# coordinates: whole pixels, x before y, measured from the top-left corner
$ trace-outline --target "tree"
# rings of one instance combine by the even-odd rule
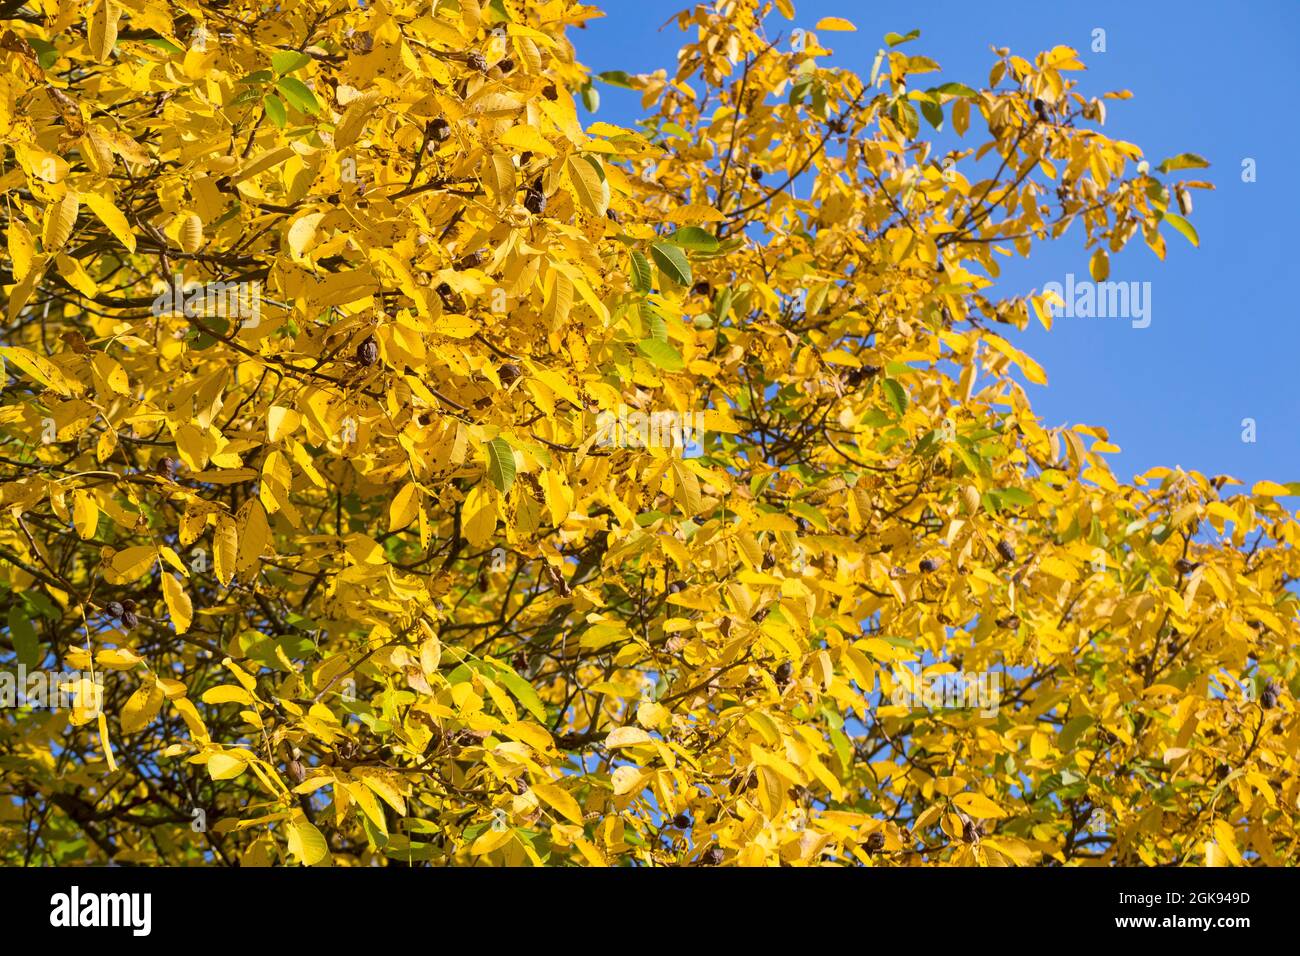
[[[1138,236],[1161,258],[1170,228],[1195,242],[1183,172],[1206,164],[1189,153],[1150,167],[1136,146],[1103,135],[1106,101],[1078,91],[1076,52],[1061,46],[1028,60],[999,49],[986,86],[923,85],[937,65],[892,33],[868,78],[823,64],[837,17],[789,41],[789,0],[719,0],[676,17],[689,36],[673,73],[598,78],[640,91],[648,119],[632,130],[583,116],[596,92],[567,35],[599,13],[566,0],[357,4],[97,1],[87,23],[73,4],[9,5],[0,101],[6,305],[0,589],[9,608],[0,657],[72,692],[68,708],[8,707],[0,718],[0,861],[15,862],[603,864],[870,864],[1297,863],[1297,845],[1297,521],[1278,498],[1300,488],[1158,468],[1125,485],[1111,473],[1104,427],[1047,427],[1034,416],[1021,380],[1044,385],[1044,371],[998,330],[1052,319],[1051,296],[998,297],[998,259],[1073,232],[1100,283],[1113,253]]]

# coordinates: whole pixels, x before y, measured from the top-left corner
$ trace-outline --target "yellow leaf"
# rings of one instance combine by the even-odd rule
[[[94,298],[98,293],[98,288],[96,284],[85,271],[77,260],[62,253],[58,253],[55,258],[58,271],[71,286],[87,298]]]
[[[286,407],[272,405],[268,411],[267,416],[267,434],[268,440],[274,442],[293,434],[301,424],[302,416],[296,411]]]
[[[97,716],[99,736],[105,755],[107,765],[110,772],[116,772],[118,768],[110,744],[106,715],[101,709]]]
[[[972,817],[979,819],[1001,818],[1007,816],[1006,812],[991,800],[979,793],[969,792],[956,795],[952,800],[955,805]]]
[[[329,853],[328,846],[322,833],[307,820],[304,814],[300,813],[287,824],[288,852],[300,863],[307,866],[313,866],[325,859]]]
[[[45,210],[42,238],[45,254],[52,254],[60,250],[67,242],[73,231],[79,211],[79,202],[77,193],[69,190],[62,199],[48,205]]]
[[[1094,281],[1103,282],[1108,278],[1109,272],[1109,259],[1107,251],[1103,248],[1099,247],[1094,252],[1090,260],[1090,272]]]
[[[605,217],[608,208],[610,196],[609,185],[597,158],[575,154],[568,157],[565,166],[575,197],[583,209],[591,215],[597,217]]]
[[[34,267],[29,270],[22,280],[15,285],[9,295],[9,300],[6,313],[11,323],[16,321],[21,314],[35,288],[38,281],[42,278],[46,262],[45,256],[37,257]]]
[[[93,497],[87,491],[79,490],[73,494],[73,521],[75,529],[83,540],[93,538],[97,529],[99,510]]]
[[[615,729],[608,734],[605,743],[607,748],[612,749],[648,743],[653,739],[644,729],[632,726],[623,726]]]
[[[615,769],[611,776],[611,781],[615,795],[620,796],[630,793],[639,792],[643,787],[646,775],[635,767],[628,765],[624,765]]]
[[[208,758],[206,766],[211,777],[214,781],[232,779],[242,774],[247,767],[246,761],[224,753],[214,753]]]
[[[99,666],[112,670],[131,670],[144,659],[127,648],[112,648],[98,652],[95,656],[95,661]]]
[[[238,527],[238,550],[236,568],[241,574],[256,566],[261,555],[270,543],[271,533],[265,509],[259,499],[249,499],[241,508],[237,517]]]
[[[462,533],[472,547],[481,548],[491,540],[495,532],[497,517],[496,496],[484,481],[470,490],[462,507]]]
[[[196,253],[203,245],[203,226],[202,221],[196,213],[187,213],[181,219],[177,231],[178,240],[182,249],[188,253]]]
[[[21,280],[27,275],[31,268],[35,257],[35,245],[29,230],[21,221],[14,218],[6,229],[8,249],[12,264],[13,275],[15,280]]]
[[[372,792],[361,783],[349,781],[344,781],[343,787],[361,809],[365,815],[376,828],[384,834],[388,833],[387,823],[382,809]]]
[[[533,785],[531,789],[543,800],[571,822],[580,826],[583,822],[583,816],[580,806],[570,793],[556,785],[538,783]]]
[[[503,730],[506,735],[523,742],[539,752],[544,753],[550,752],[554,745],[553,740],[549,732],[542,727],[532,722],[524,721],[509,723]]]
[[[114,554],[109,564],[114,574],[123,582],[135,580],[143,576],[151,570],[157,558],[157,551],[153,546],[143,545],[125,549]]]
[[[477,837],[470,848],[470,855],[475,856],[480,856],[493,851],[503,846],[513,838],[515,832],[508,827],[500,829],[490,826]]]
[[[608,863],[597,847],[593,845],[590,841],[580,836],[576,836],[573,841],[579,849],[586,861],[591,865],[597,867],[607,867]]]
[[[1044,760],[1048,754],[1050,742],[1046,734],[1036,731],[1031,735],[1030,744],[1030,751],[1033,758],[1037,760]]]
[[[376,91],[369,91],[348,104],[335,130],[334,143],[336,149],[341,150],[348,148],[356,141],[372,112],[373,105],[382,95]]]
[[[440,662],[442,649],[440,641],[436,634],[430,634],[421,645],[419,655],[421,668],[427,680],[432,681],[438,672],[438,666]]]
[[[88,677],[83,677],[77,680],[61,684],[60,688],[66,692],[73,694],[73,707],[69,720],[73,726],[83,726],[96,719],[104,717],[102,712],[104,693],[103,688]],[[107,742],[106,725],[101,724],[101,730],[107,753]]]
[[[108,0],[98,0],[90,18],[88,28],[89,51],[97,63],[105,63],[109,58],[116,44],[118,33],[118,23],[121,13],[121,8]]]
[[[129,252],[136,252],[136,238],[125,216],[110,199],[100,193],[90,192],[80,197],[90,209]]]
[[[1255,495],[1275,497],[1282,496],[1288,496],[1293,494],[1292,490],[1276,482],[1269,480],[1263,480],[1256,483],[1252,488],[1251,494]]]
[[[573,501],[573,496],[565,481],[564,476],[557,471],[549,470],[544,475],[543,486],[547,507],[551,517],[552,523],[558,527],[566,518],[572,509]]]
[[[393,532],[399,531],[407,527],[414,521],[418,514],[420,501],[417,486],[412,482],[407,482],[391,501],[388,511],[388,531]]]
[[[818,21],[814,29],[819,30],[856,32],[856,26],[848,20],[838,17],[824,17]]]
[[[120,726],[124,734],[136,733],[155,719],[160,711],[164,698],[163,692],[156,682],[151,681],[136,690],[123,706],[120,716]]]
[[[1056,556],[1048,556],[1043,559],[1040,564],[1041,569],[1047,573],[1062,580],[1069,581],[1078,580],[1080,575],[1078,570],[1071,564]]]
[[[164,597],[172,624],[177,634],[183,634],[189,629],[192,619],[192,603],[182,584],[175,575],[163,573],[162,578],[162,586]]]
[[[0,357],[15,364],[38,382],[66,397],[72,396],[74,390],[72,383],[47,359],[25,348],[13,347],[0,347]]]
[[[693,224],[725,221],[725,216],[712,206],[696,203],[674,207],[667,215],[667,221],[676,224]]]
[[[252,695],[242,687],[237,687],[233,684],[218,684],[217,687],[209,687],[203,694],[201,698],[205,704],[242,704],[246,706],[251,705],[253,701]]]
[[[289,229],[287,235],[287,241],[290,249],[295,257],[301,257],[314,243],[319,225],[326,215],[324,212],[308,213],[298,218]]]
[[[500,144],[514,149],[520,152],[526,151],[551,156],[556,155],[556,149],[535,127],[521,124],[512,127],[503,134],[499,140]]]
[[[693,516],[699,513],[702,507],[701,490],[698,478],[683,460],[674,458],[671,463],[671,467],[675,481],[674,498],[687,516]]]
[[[220,515],[213,533],[214,559],[214,572],[218,580],[223,586],[228,585],[234,574],[238,539],[238,531],[234,519],[226,515]]]
[[[1215,842],[1233,865],[1240,866],[1244,865],[1244,861],[1237,846],[1233,828],[1226,820],[1219,819],[1214,822],[1213,827]]]

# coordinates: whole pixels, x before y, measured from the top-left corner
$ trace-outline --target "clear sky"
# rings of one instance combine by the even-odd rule
[[[1300,92],[1300,1],[1284,0],[1245,3],[1133,0],[1088,3],[932,0],[923,5],[881,5],[852,0],[794,0],[797,16],[792,24],[776,13],[768,22],[773,30],[811,29],[822,16],[843,16],[857,25],[857,33],[821,33],[818,39],[835,53],[828,63],[868,74],[885,32],[920,29],[922,36],[902,49],[937,60],[944,73],[925,75],[926,85],[949,81],[986,85],[995,45],[1027,57],[1061,43],[1079,50],[1088,72],[1073,74],[1085,96],[1127,88],[1133,99],[1107,102],[1106,134],[1138,144],[1152,163],[1186,151],[1209,159],[1212,168],[1173,175],[1215,182],[1216,191],[1194,190],[1192,221],[1200,236],[1199,250],[1169,229],[1163,264],[1139,238],[1111,260],[1111,280],[1150,282],[1150,326],[1135,329],[1129,320],[1059,317],[1049,333],[1037,323],[1014,339],[1048,371],[1049,386],[1028,386],[1034,408],[1047,424],[1105,425],[1123,452],[1109,457],[1121,480],[1159,464],[1232,475],[1250,484],[1257,480],[1300,481],[1300,323],[1289,300],[1298,278],[1285,247],[1300,221],[1295,162],[1300,153],[1300,122],[1290,111]],[[667,21],[687,0],[603,0],[608,17],[574,33],[580,61],[597,71],[672,71],[683,34]],[[1031,260],[1012,260],[997,286],[1011,296],[1089,272],[1079,225],[1060,240],[1036,246]],[[597,83],[601,98],[597,118],[628,126],[640,115],[638,94]],[[1091,52],[1095,28],[1105,29],[1106,51]],[[1242,162],[1254,159],[1256,182],[1242,182]],[[1243,420],[1256,421],[1256,442],[1243,442]]]

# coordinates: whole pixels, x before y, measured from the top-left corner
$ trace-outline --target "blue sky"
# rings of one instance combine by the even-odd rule
[[[1289,0],[1243,4],[1188,2],[999,3],[979,4],[939,0],[904,8],[837,0],[794,0],[798,16],[792,24],[776,14],[768,23],[774,30],[811,29],[822,16],[837,15],[855,22],[858,33],[821,33],[821,44],[836,51],[828,63],[868,74],[885,32],[921,29],[921,37],[903,49],[939,61],[942,81],[985,84],[994,56],[989,46],[1006,46],[1026,58],[1060,43],[1077,48],[1089,70],[1075,75],[1085,96],[1127,88],[1133,99],[1107,102],[1106,134],[1138,144],[1153,163],[1182,152],[1199,153],[1212,168],[1173,175],[1212,180],[1216,191],[1193,190],[1199,249],[1167,229],[1168,256],[1162,264],[1139,239],[1111,261],[1111,280],[1151,282],[1151,324],[1136,330],[1127,319],[1058,318],[1050,333],[1036,323],[1015,340],[1048,371],[1048,387],[1028,386],[1034,408],[1047,424],[1105,425],[1123,452],[1109,457],[1121,480],[1161,464],[1232,475],[1246,482],[1300,480],[1300,321],[1289,304],[1291,262],[1284,248],[1300,218],[1300,193],[1289,172],[1300,149],[1300,132],[1288,106],[1300,92],[1300,3]],[[596,71],[672,69],[683,34],[666,21],[686,0],[615,0],[603,4],[608,16],[573,34],[581,61]],[[1013,260],[996,286],[1010,296],[1088,274],[1081,229],[1076,225],[1062,240],[1037,246],[1030,260]],[[599,119],[628,126],[640,116],[639,95],[599,83]],[[1091,52],[1094,28],[1105,29],[1106,52]],[[1241,440],[1245,417],[1256,421],[1256,442]],[[1255,161],[1256,182],[1242,182],[1242,160]]]

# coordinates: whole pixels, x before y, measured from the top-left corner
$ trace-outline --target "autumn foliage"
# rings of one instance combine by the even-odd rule
[[[891,34],[869,75],[825,64],[843,20],[827,19],[792,43],[789,0],[719,0],[682,13],[678,64],[650,75],[592,74],[575,59],[574,31],[600,12],[567,0],[32,2],[4,6],[0,108],[4,392],[0,416],[0,670],[73,674],[70,706],[0,709],[0,863],[603,865],[1296,864],[1300,806],[1295,519],[1279,498],[1300,488],[1160,468],[1123,484],[1110,471],[1105,428],[1041,424],[1027,400],[1046,374],[1002,333],[1051,318],[1048,298],[998,296],[999,264],[1050,238],[1073,244],[1099,282],[1121,247],[1197,238],[1184,213],[1202,160],[1189,153],[1155,164],[1103,132],[1106,109],[1129,94],[1083,92],[1080,54],[1061,46],[1029,59],[996,49],[988,78],[938,84],[918,38]],[[589,113],[605,83],[638,90],[646,119],[628,130]],[[944,676],[981,675],[998,699],[951,706],[926,695]]]

